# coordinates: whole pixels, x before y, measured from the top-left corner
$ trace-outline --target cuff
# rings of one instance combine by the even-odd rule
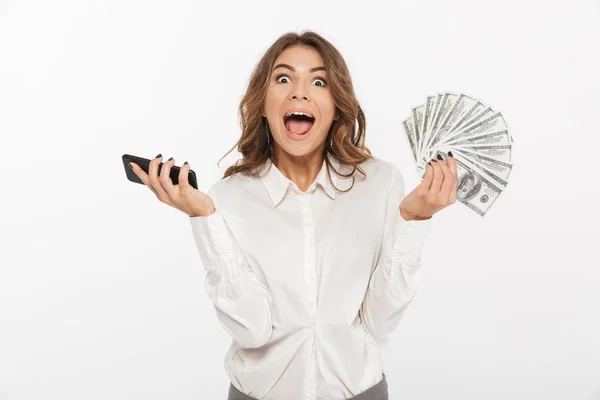
[[[416,220],[406,221],[398,212],[399,222],[394,237],[394,245],[393,258],[401,260],[403,264],[416,265],[420,263],[420,254],[430,229],[433,217],[425,220]]]
[[[218,209],[213,214],[206,216],[189,217],[194,238],[199,254],[206,270],[221,267],[236,260],[236,256],[231,238],[229,234],[228,229],[222,214]]]

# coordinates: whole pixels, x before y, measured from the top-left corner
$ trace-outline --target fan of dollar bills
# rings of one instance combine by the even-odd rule
[[[438,155],[445,159],[447,151],[451,151],[456,160],[458,177],[457,200],[464,204],[483,217],[507,185],[512,166],[511,151],[513,140],[508,127],[501,113],[494,110],[480,101],[464,94],[446,93],[427,96],[424,103],[412,109],[409,117],[403,121],[403,127],[415,161],[418,175],[423,179],[425,174],[426,163]]]

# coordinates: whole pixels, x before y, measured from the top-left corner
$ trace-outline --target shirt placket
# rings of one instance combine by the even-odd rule
[[[300,200],[304,238],[304,278],[308,296],[310,328],[313,333],[313,343],[309,362],[308,375],[307,400],[316,400],[316,365],[315,354],[316,340],[315,336],[316,324],[317,294],[317,290],[315,256],[315,233],[313,215],[311,206],[309,193],[304,193],[300,195]],[[314,188],[310,192],[314,192]]]

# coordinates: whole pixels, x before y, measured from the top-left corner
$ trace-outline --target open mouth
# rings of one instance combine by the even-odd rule
[[[283,117],[283,121],[286,128],[289,133],[295,136],[301,136],[307,133],[312,127],[314,125],[315,119],[312,115],[306,113],[298,112],[292,112],[287,114]]]

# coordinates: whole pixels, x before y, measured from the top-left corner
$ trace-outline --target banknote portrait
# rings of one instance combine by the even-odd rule
[[[461,200],[466,201],[472,199],[479,191],[481,189],[482,181],[478,174],[473,172],[467,172],[459,177],[457,192],[457,197]]]

